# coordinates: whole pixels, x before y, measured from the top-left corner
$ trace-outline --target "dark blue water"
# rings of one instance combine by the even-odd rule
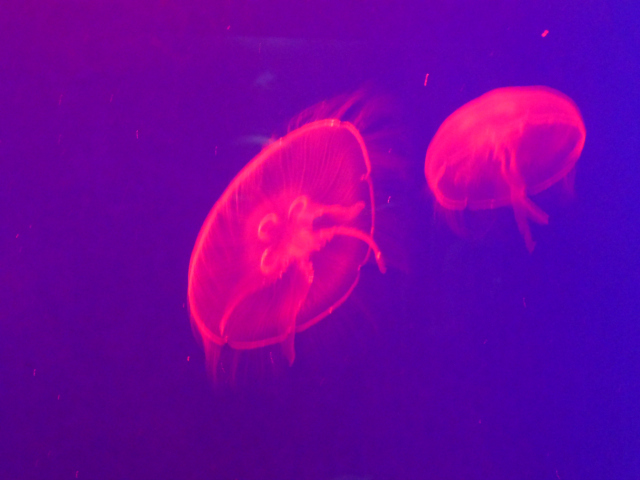
[[[450,2],[445,5],[386,2],[204,2],[17,2],[0,4],[0,477],[4,479],[496,479],[640,479],[640,356],[638,166],[640,156],[639,21],[632,2]],[[383,277],[373,264],[363,267],[360,283],[347,302],[332,315],[297,337],[294,367],[256,373],[235,387],[214,387],[207,376],[203,350],[192,335],[186,303],[188,261],[196,236],[208,211],[235,174],[260,150],[260,139],[284,134],[289,120],[310,105],[365,86],[392,99],[403,167],[379,187],[394,199],[380,213],[376,236],[390,254],[391,266]],[[552,191],[534,198],[552,217],[547,227],[534,227],[537,249],[528,255],[510,211],[497,211],[486,234],[474,239],[458,239],[435,211],[422,174],[425,150],[439,125],[453,110],[490,89],[511,85],[547,85],[568,94],[581,109],[587,130],[586,145],[577,166],[573,199]]]

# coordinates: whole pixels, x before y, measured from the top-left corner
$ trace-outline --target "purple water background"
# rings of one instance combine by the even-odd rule
[[[0,479],[466,479],[640,479],[639,284],[639,17],[632,2],[581,1],[521,2],[265,1],[120,1],[0,2]],[[289,119],[312,104],[356,89],[369,84],[394,99],[402,126],[406,182],[384,184],[392,199],[381,213],[377,235],[401,260],[382,277],[373,264],[363,267],[361,283],[340,310],[297,338],[294,367],[234,389],[214,388],[206,375],[203,350],[192,335],[185,306],[188,262],[197,233],[209,209],[239,169],[260,150],[259,139],[282,134]],[[549,194],[536,199],[551,216],[550,226],[533,229],[539,246],[528,255],[509,211],[499,212],[489,233],[474,242],[457,238],[435,213],[422,173],[425,150],[438,125],[456,108],[494,87],[538,84],[552,86],[573,98],[583,113],[588,139],[576,173],[573,201]]]

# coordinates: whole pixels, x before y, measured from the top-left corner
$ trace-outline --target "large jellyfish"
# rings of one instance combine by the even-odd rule
[[[429,145],[426,156],[425,172],[428,183],[438,203],[446,209],[454,211],[491,209],[511,204],[518,227],[530,252],[535,248],[528,220],[541,224],[548,224],[548,215],[532,202],[529,196],[541,192],[565,177],[573,168],[583,149],[586,132],[579,110],[569,97],[549,87],[533,86],[529,87],[510,87],[493,90],[464,105],[449,116],[440,127]]]
[[[294,336],[322,319],[345,300],[358,282],[360,269],[372,251],[381,271],[386,271],[382,256],[374,240],[374,198],[370,175],[371,167],[368,152],[361,134],[353,124],[335,119],[326,119],[306,123],[268,146],[236,176],[210,211],[197,238],[190,262],[188,281],[188,297],[193,326],[203,339],[209,365],[215,378],[221,348],[226,345],[234,349],[251,349],[280,343],[289,364],[294,361]]]

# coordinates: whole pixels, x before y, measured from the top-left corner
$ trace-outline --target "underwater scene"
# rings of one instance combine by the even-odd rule
[[[640,7],[628,1],[455,1],[150,0],[112,1],[0,2],[0,479],[186,479],[243,480],[530,479],[535,480],[640,479]]]

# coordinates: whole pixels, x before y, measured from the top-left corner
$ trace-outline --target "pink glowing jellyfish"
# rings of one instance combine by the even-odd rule
[[[213,207],[200,230],[191,258],[188,279],[188,297],[193,326],[203,339],[209,365],[215,375],[221,348],[225,345],[240,350],[280,344],[289,363],[294,361],[294,336],[318,322],[346,299],[357,284],[360,270],[372,250],[381,272],[386,271],[381,254],[374,240],[374,202],[369,155],[362,136],[353,124],[335,119],[309,122],[266,147],[236,176]]]
[[[491,209],[511,204],[518,227],[530,252],[535,248],[528,220],[547,225],[548,215],[530,200],[529,196],[541,192],[565,177],[574,167],[583,149],[586,132],[580,112],[572,100],[562,93],[547,87],[534,86],[530,87],[510,87],[493,90],[464,105],[448,117],[437,131],[427,150],[425,168],[427,181],[439,204],[446,209],[457,211]]]

